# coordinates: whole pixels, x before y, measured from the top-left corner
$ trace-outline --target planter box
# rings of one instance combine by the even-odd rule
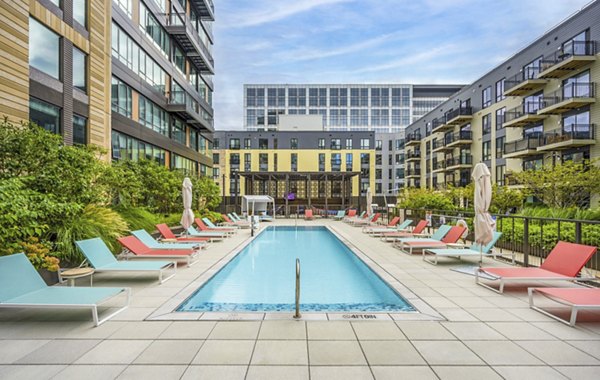
[[[58,272],[53,272],[49,271],[46,269],[37,269],[38,272],[48,286],[51,286],[56,284],[59,283],[59,277]]]

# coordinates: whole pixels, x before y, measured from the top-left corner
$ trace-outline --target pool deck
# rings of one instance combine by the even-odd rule
[[[594,379],[600,372],[600,316],[596,314],[583,315],[584,319],[574,329],[529,309],[525,290],[522,286],[509,288],[502,296],[475,284],[474,277],[448,270],[457,265],[476,264],[476,258],[461,262],[449,259],[435,266],[424,262],[420,255],[409,256],[376,238],[360,233],[361,228],[329,220],[297,221],[298,225],[328,225],[383,272],[387,281],[400,283],[419,302],[439,313],[436,317],[416,314],[371,320],[371,313],[346,315],[334,318],[321,314],[305,314],[301,321],[292,320],[291,314],[265,315],[261,318],[244,314],[182,313],[179,317],[157,311],[181,298],[186,287],[211,275],[250,238],[250,230],[241,230],[233,237],[211,245],[192,268],[181,266],[174,279],[160,285],[152,278],[141,275],[128,277],[103,274],[94,276],[94,286],[127,286],[133,289],[131,308],[95,329],[88,312],[0,309],[0,379],[129,379],[374,379],[525,379]],[[278,220],[261,225],[294,225],[295,220]],[[501,266],[506,264],[486,258],[484,266]],[[78,285],[88,286],[87,279],[79,279]]]

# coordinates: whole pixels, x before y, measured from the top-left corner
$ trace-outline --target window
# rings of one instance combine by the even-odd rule
[[[487,114],[482,117],[482,125],[483,135],[485,135],[491,133],[491,114]]]
[[[306,89],[304,88],[289,88],[288,91],[288,106],[291,107],[305,107],[306,105]]]
[[[376,140],[375,143],[376,143],[375,146],[375,150],[381,151],[382,149],[382,140]]]
[[[230,138],[229,143],[229,149],[240,149],[240,139],[238,138]]]
[[[382,169],[376,169],[375,172],[375,179],[377,180],[381,180],[382,178]]]
[[[173,51],[173,63],[174,63],[176,67],[182,73],[186,72],[185,71],[185,64],[186,60],[183,51],[179,46],[175,45]]]
[[[535,159],[526,160],[524,159],[522,164],[523,166],[523,170],[537,170],[542,168],[543,166],[543,158],[533,158]]]
[[[220,140],[219,138],[215,138],[213,141],[213,149],[219,149],[220,147]]]
[[[151,101],[140,94],[139,97],[139,123],[155,131],[164,135],[168,135],[168,117],[167,112]]]
[[[249,138],[245,138],[244,141],[244,149],[251,149],[251,139]]]
[[[503,128],[504,121],[505,115],[506,107],[503,107],[503,108],[496,110],[496,115],[495,126],[496,130]]]
[[[593,97],[592,90],[592,86],[590,83],[590,71],[585,71],[576,75],[563,80],[562,85],[562,94],[565,99],[577,98],[582,97]]]
[[[485,161],[491,160],[491,141],[486,141],[482,143],[482,160]]]
[[[506,78],[502,78],[501,80],[497,81],[495,85],[496,95],[496,102],[499,102],[505,99],[504,93],[505,83]]]
[[[375,157],[375,165],[382,165],[382,155],[380,154],[376,154]]]
[[[573,55],[591,55],[595,53],[592,49],[593,49],[592,45],[588,43],[589,39],[589,29],[580,33],[571,39],[564,42],[561,47],[562,52],[564,56]]]
[[[274,153],[273,162],[274,163],[273,168],[273,169],[276,173],[278,169],[278,154],[276,153]]]
[[[296,138],[291,138],[290,141],[290,148],[293,149],[298,149],[298,139]]]
[[[325,138],[319,138],[318,141],[318,148],[321,149],[325,149]]]
[[[29,20],[29,65],[57,79],[60,79],[60,37],[49,29],[36,20],[30,17]]]
[[[393,109],[392,112],[392,126],[406,126],[410,124],[410,111],[407,109]]]
[[[368,88],[351,88],[350,91],[350,105],[354,107],[367,107],[368,105]]]
[[[200,151],[199,146],[200,148],[199,136],[198,132],[195,128],[190,128],[189,131],[189,147],[194,150],[199,152]],[[204,139],[200,137],[200,140],[204,141]]]
[[[371,125],[374,126],[388,126],[389,124],[389,110],[387,109],[372,109],[371,112]]]
[[[492,103],[492,90],[490,85],[483,90],[482,91],[482,108],[484,108],[489,107]]]
[[[285,88],[268,88],[267,91],[267,105],[271,107],[271,106],[276,107],[285,107]]]
[[[139,19],[139,27],[156,45],[163,53],[165,57],[168,57],[170,50],[170,39],[165,29],[163,29],[158,21],[141,1],[139,3],[140,12]],[[185,70],[181,71],[185,73]]]
[[[246,172],[250,172],[251,170],[251,154],[249,153],[245,153],[244,156],[244,171]]]
[[[504,165],[497,165],[496,168],[496,176],[495,181],[498,186],[504,186],[505,184],[505,172],[506,166]]]
[[[388,165],[392,165],[393,163],[393,155],[391,154],[389,155],[388,156]]]
[[[346,139],[345,144],[345,148],[348,149],[352,149],[353,147],[353,141],[350,137],[350,139]]]
[[[326,107],[327,105],[327,89],[325,88],[309,88],[309,106]]]
[[[496,138],[496,159],[499,159],[503,157],[503,148],[505,140],[505,136]]]
[[[318,157],[319,171],[325,171],[325,155],[324,153],[320,153]]]
[[[268,154],[266,153],[260,153],[259,156],[259,171],[268,171]]]
[[[87,27],[87,0],[73,0],[73,19],[78,22],[81,26],[86,27]]]
[[[367,127],[369,124],[368,109],[354,109],[350,110],[350,125],[353,126],[360,126]]]
[[[132,89],[123,82],[116,78],[117,77],[112,77],[111,86],[111,105],[112,111],[116,112],[131,119],[132,115]]]
[[[171,138],[175,141],[179,142],[181,144],[185,145],[186,143],[186,127],[185,125],[180,119],[174,118],[172,125],[171,132]]]
[[[341,139],[337,138],[335,139],[331,139],[331,146],[330,146],[332,150],[340,150],[341,148]]]
[[[341,171],[341,163],[342,165],[341,158],[341,154],[339,153],[333,153],[331,156],[331,171],[333,171],[337,172]]]
[[[296,172],[298,171],[298,154],[296,153],[292,153],[291,156],[291,171]]]
[[[137,161],[143,159],[155,161],[161,165],[164,165],[166,160],[166,151],[160,148],[125,135],[113,130],[112,133],[112,160],[130,160]]]
[[[112,1],[116,2],[119,7],[131,18],[132,14],[132,0],[114,0]]]
[[[371,91],[371,106],[376,107],[389,107],[389,89],[387,88],[372,88]]]
[[[61,134],[60,112],[60,108],[49,103],[34,98],[30,98],[29,110],[30,114],[30,118],[34,123],[48,131],[58,134]]]
[[[246,93],[246,105],[250,107],[263,107],[265,106],[265,102],[264,89],[262,88],[247,88]]]
[[[333,107],[346,107],[347,105],[347,89],[345,88],[330,88],[330,106]]]
[[[370,139],[361,139],[361,142],[360,149],[370,149]]]
[[[351,153],[347,153],[346,156],[346,171],[349,172],[353,171],[353,154]]]
[[[410,89],[408,88],[393,88],[392,91],[392,106],[397,107],[399,106],[404,107],[409,107],[410,105]]]
[[[396,150],[400,150],[404,149],[404,139],[396,139],[395,142],[395,148]]]
[[[541,70],[541,64],[543,57],[541,56],[524,66],[522,70],[523,78],[525,80],[532,79],[536,79],[537,75]]]
[[[220,154],[218,153],[213,153],[213,165],[218,165],[220,161]]]

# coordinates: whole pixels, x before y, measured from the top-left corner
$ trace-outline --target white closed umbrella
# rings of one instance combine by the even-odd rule
[[[373,196],[370,188],[371,187],[367,188],[366,197],[367,207],[369,215],[372,215],[373,213],[372,205],[373,201]]]
[[[190,179],[186,177],[183,182],[182,188],[183,208],[184,208],[180,223],[184,229],[186,236],[189,227],[193,225],[194,219],[194,214],[192,210],[192,183]]]
[[[482,252],[483,246],[491,242],[493,238],[495,223],[488,211],[491,203],[492,197],[491,175],[487,166],[482,163],[478,163],[473,170],[472,177],[474,181],[475,187],[474,203],[475,213],[474,223],[475,241],[480,247],[480,259],[479,264],[481,267],[483,254]]]

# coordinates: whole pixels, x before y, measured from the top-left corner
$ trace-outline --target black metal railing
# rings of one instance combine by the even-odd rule
[[[505,92],[510,89],[528,80],[536,79],[538,75],[542,70],[542,65],[538,66],[525,67],[522,71],[513,76],[506,79],[504,86]]]
[[[444,125],[446,120],[442,117],[443,118],[437,118],[432,120],[432,130],[434,130],[439,127],[443,125]]]
[[[446,138],[446,145],[451,144],[451,143],[463,140],[472,140],[472,132],[470,131],[461,131],[453,133]]]
[[[446,168],[446,162],[443,160],[439,161],[436,161],[432,163],[433,170],[442,170]]]
[[[414,141],[420,141],[421,139],[421,133],[418,131],[413,132],[413,133],[406,135],[405,142],[405,144]]]
[[[421,175],[421,169],[419,168],[410,168],[406,170],[406,176],[417,176]]]
[[[559,129],[544,133],[543,138],[543,143],[539,146],[558,143],[571,140],[595,140],[595,124],[568,124]]]
[[[447,168],[455,166],[464,165],[472,165],[473,161],[472,155],[468,154],[470,155],[462,155],[458,157],[449,158],[445,160],[445,163]]]
[[[554,53],[548,56],[546,56],[542,59],[541,64],[542,70],[545,70],[565,60],[574,56],[592,56],[596,54],[597,50],[597,45],[596,41],[571,41],[566,43],[558,50]]]
[[[470,107],[460,107],[454,110],[452,110],[448,111],[445,115],[446,120],[449,121],[459,116],[471,116],[473,112],[473,111],[472,107],[468,106]]]
[[[500,252],[515,253],[516,262],[525,266],[540,266],[558,241],[563,241],[600,247],[600,221],[592,220],[584,220],[499,214],[491,214],[496,221],[496,230],[502,232],[502,236],[495,245],[496,250]],[[469,227],[469,233],[466,240],[472,241],[474,236],[473,221],[474,213],[470,211],[458,210],[420,210],[409,209],[399,211],[400,215],[415,220],[424,219],[427,211],[432,211],[432,223],[434,227],[438,227],[444,219],[447,224],[453,224],[459,219],[464,219]],[[596,254],[585,266],[590,269],[600,270],[600,255]]]
[[[541,136],[537,136],[533,137],[528,137],[523,139],[507,142],[504,145],[503,151],[505,155],[518,152],[529,150],[535,150],[538,146],[542,145],[542,140]]]
[[[542,108],[548,107],[570,99],[585,98],[593,98],[595,95],[595,83],[569,83],[561,88],[549,94],[543,96],[542,103]]]
[[[433,143],[433,147],[432,147],[434,150],[439,148],[443,148],[446,144],[447,143],[443,140],[445,139],[438,139]]]
[[[412,151],[407,151],[406,155],[406,159],[420,158],[421,156],[421,151],[419,150],[414,151],[410,150]]]
[[[505,113],[505,118],[504,123],[508,123],[513,120],[517,119],[523,116],[533,114],[533,115],[537,114],[537,111],[542,108],[544,102],[540,101],[527,101],[516,107],[508,110]]]

